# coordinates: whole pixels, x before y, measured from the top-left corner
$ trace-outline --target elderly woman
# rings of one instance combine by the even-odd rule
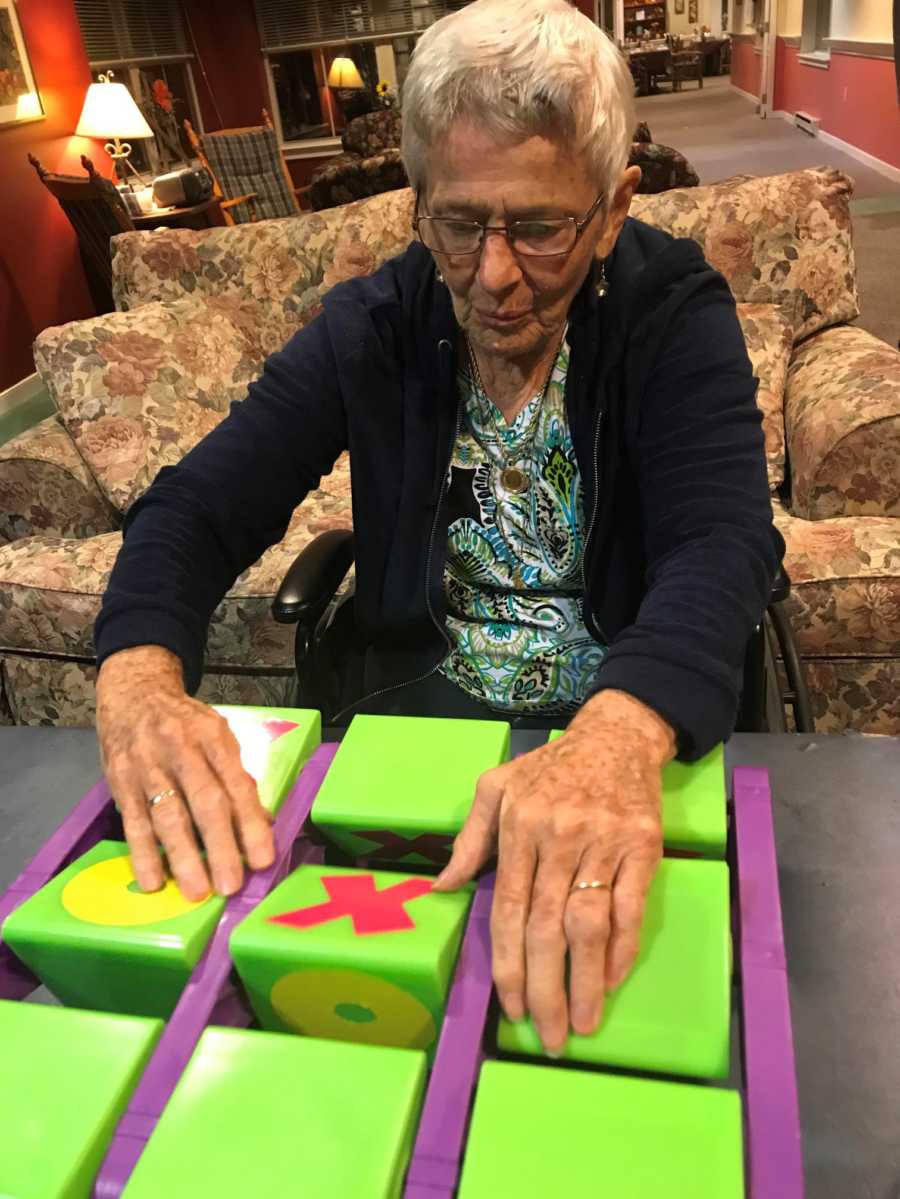
[[[271,830],[225,723],[190,694],[199,683],[207,621],[234,578],[282,536],[294,509],[347,448],[352,470],[357,584],[340,673],[344,690],[332,720],[366,711],[498,718],[569,726],[565,737],[484,775],[439,887],[455,889],[498,853],[493,920],[494,972],[501,1002],[514,1021],[530,1011],[548,1052],[560,1052],[570,1028],[586,1034],[598,1025],[605,993],[623,981],[637,953],[644,900],[661,853],[660,770],[674,755],[694,760],[730,733],[735,718],[745,643],[762,614],[783,546],[771,523],[755,387],[729,289],[694,246],[626,218],[640,172],[625,168],[634,118],[629,71],[608,39],[565,0],[479,0],[426,31],[417,47],[404,92],[403,155],[416,198],[414,243],[372,277],[336,286],[325,299],[324,312],[270,359],[244,402],[175,469],[166,469],[128,516],[126,536],[97,625],[99,732],[107,774],[119,801],[138,881],[151,890],[163,884],[158,841],[184,894],[231,893],[242,883],[242,860],[259,869],[273,859]]]

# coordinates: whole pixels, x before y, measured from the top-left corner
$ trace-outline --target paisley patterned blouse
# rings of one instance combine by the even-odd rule
[[[570,349],[563,338],[545,399],[535,395],[509,426],[497,408],[464,372],[458,378],[464,417],[454,449],[448,498],[450,519],[444,584],[447,606],[447,630],[455,644],[440,671],[475,699],[501,711],[536,713],[570,711],[585,700],[607,649],[593,639],[584,626],[582,564],[585,530],[581,482],[566,418],[564,396]],[[502,481],[503,466],[520,468],[531,481],[524,493],[507,490]]]

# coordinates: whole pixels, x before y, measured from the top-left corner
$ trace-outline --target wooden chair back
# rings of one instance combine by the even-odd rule
[[[92,161],[82,154],[81,163],[87,173],[85,178],[48,172],[30,152],[28,158],[42,183],[57,200],[77,235],[80,256],[97,314],[113,310],[110,238],[118,233],[132,231],[135,227],[122,199],[113,183],[96,173]]]
[[[268,111],[262,109],[262,125],[198,133],[187,119],[183,122],[186,133],[195,154],[212,179],[214,196],[218,201],[224,221],[228,224],[244,223],[258,219],[288,216],[301,211],[298,195],[306,189],[296,189],[278,145],[276,134]]]

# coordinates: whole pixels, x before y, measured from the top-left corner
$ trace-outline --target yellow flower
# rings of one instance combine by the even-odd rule
[[[376,87],[376,93],[381,96],[387,95],[391,87],[387,81],[381,80]]]

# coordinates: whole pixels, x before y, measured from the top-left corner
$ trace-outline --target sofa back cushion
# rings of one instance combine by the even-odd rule
[[[249,383],[258,375],[264,358],[258,321],[218,300],[209,305],[185,300],[145,305],[130,313],[115,313],[47,329],[35,340],[35,365],[57,405],[61,419],[104,494],[121,514],[145,491],[160,468],[174,464],[225,416],[232,401],[243,399]]]
[[[344,151],[365,158],[382,152],[387,149],[399,148],[401,143],[402,121],[400,109],[382,109],[357,117],[350,121],[342,133],[341,140]]]
[[[229,312],[239,312],[245,326],[259,325],[260,360],[279,349],[321,304],[322,294],[335,284],[356,275],[367,274],[406,248],[412,235],[412,192],[405,188],[337,208],[287,219],[199,231],[179,229],[129,233],[114,239],[113,288],[118,310],[130,312],[157,301],[182,301],[188,297],[217,305]]]
[[[669,191],[653,196],[635,196],[631,211],[632,215],[677,237],[690,237],[701,245],[708,261],[724,274],[737,301],[774,304],[793,312],[794,336],[798,341],[821,329],[854,319],[859,313],[849,209],[852,181],[839,171],[823,167],[774,176],[731,180],[704,187]]]

